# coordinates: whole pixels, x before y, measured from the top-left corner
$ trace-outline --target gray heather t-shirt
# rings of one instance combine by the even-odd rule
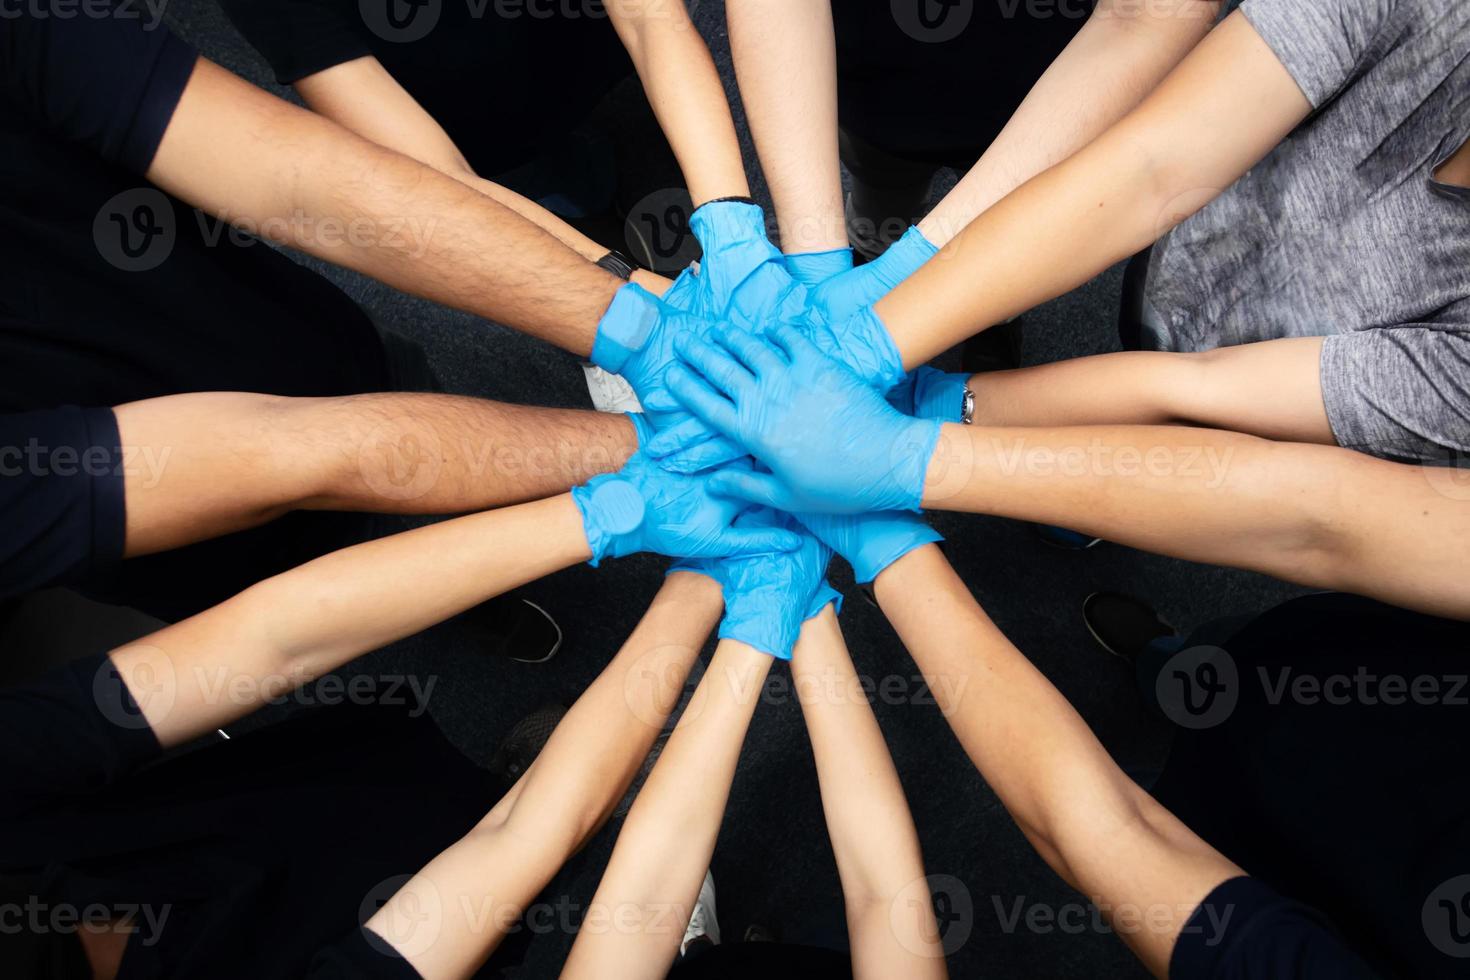
[[[1442,460],[1470,452],[1470,198],[1433,182],[1431,174],[1470,138],[1470,0],[1246,0],[1239,9],[1274,52],[1317,110],[1297,131],[1222,196],[1166,236],[1155,248],[1146,285],[1164,349],[1194,351],[1290,336],[1326,336],[1319,371],[1330,423],[1340,444],[1391,458]]]

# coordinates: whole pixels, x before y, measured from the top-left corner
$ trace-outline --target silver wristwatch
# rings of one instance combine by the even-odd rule
[[[972,389],[967,385],[963,388],[961,420],[962,424],[969,425],[973,424],[975,411],[975,398]]]

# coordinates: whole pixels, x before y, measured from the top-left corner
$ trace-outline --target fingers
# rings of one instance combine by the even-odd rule
[[[793,495],[787,487],[773,475],[764,473],[724,471],[711,476],[709,488],[711,492],[720,496],[787,511],[799,510]]]
[[[666,385],[680,405],[715,430],[729,437],[737,436],[738,416],[735,407],[728,398],[713,388],[707,380],[681,365],[675,364],[670,366],[666,374]]]
[[[734,354],[744,366],[757,375],[786,368],[787,364],[767,343],[739,327],[730,326],[718,332],[717,337],[721,344]]]
[[[737,399],[753,392],[756,382],[751,372],[732,355],[701,338],[685,334],[676,339],[674,347],[679,358],[699,371],[709,382],[713,388],[731,399]]]
[[[660,413],[675,412],[679,411],[681,407],[675,398],[663,388],[657,388],[650,392],[646,397],[640,398],[640,403],[646,412]]]
[[[679,453],[708,441],[712,434],[710,428],[700,418],[689,416],[679,422],[669,425],[646,442],[641,444],[645,452],[652,458],[659,459]]]
[[[772,528],[750,529],[742,529],[737,527],[731,529],[723,536],[722,545],[730,548],[730,556],[793,552],[801,546],[801,537],[792,531]]]
[[[775,342],[793,361],[798,357],[827,356],[806,337],[801,331],[791,324],[780,324],[771,333],[771,337]]]
[[[660,460],[660,465],[673,472],[687,475],[701,473],[728,464],[746,455],[744,449],[723,436],[709,437],[703,442],[668,456]]]

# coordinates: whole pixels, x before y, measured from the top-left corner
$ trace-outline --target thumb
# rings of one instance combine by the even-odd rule
[[[748,472],[722,471],[710,477],[709,491],[717,495],[779,510],[790,511],[795,509],[793,496],[789,489],[772,474]]]

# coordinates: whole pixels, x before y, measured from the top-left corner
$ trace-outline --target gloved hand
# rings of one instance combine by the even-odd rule
[[[841,596],[823,579],[832,554],[829,548],[797,525],[790,516],[766,509],[745,512],[736,522],[737,528],[778,528],[798,533],[802,543],[795,551],[736,558],[694,560],[676,563],[669,571],[695,571],[712,577],[722,585],[726,609],[718,634],[721,639],[735,639],[778,659],[790,660],[803,623],[818,614],[829,602],[836,602],[840,612]]]
[[[673,473],[661,467],[643,451],[633,455],[618,474],[601,475],[572,490],[572,498],[582,515],[594,567],[605,557],[622,557],[647,550],[673,557],[719,557],[791,551],[801,544],[801,536],[788,529],[771,527],[735,528],[735,518],[747,508],[730,497],[712,494],[712,474],[690,476]],[[731,473],[748,472],[751,464],[742,460],[727,467]]]
[[[842,323],[863,309],[876,303],[900,284],[937,253],[938,249],[915,227],[911,227],[902,237],[875,260],[853,269],[849,261],[849,270],[810,286],[809,304],[821,311],[829,323]]]
[[[713,475],[712,490],[792,513],[857,513],[876,510],[920,510],[926,472],[942,425],[936,420],[910,418],[898,412],[850,370],[825,355],[793,327],[781,327],[768,343],[735,328],[717,332],[718,346],[698,337],[681,338],[675,350],[692,368],[670,367],[668,381],[672,392],[699,420],[747,448],[773,472],[722,471]],[[649,453],[656,456],[680,450],[687,435],[682,425],[661,433],[650,446]]]
[[[684,288],[673,291],[676,298],[690,303],[690,309],[713,320],[732,323],[760,336],[776,322],[803,322],[807,314],[807,290],[788,273],[785,257],[767,239],[764,212],[760,207],[742,200],[714,201],[699,207],[689,222],[704,251],[698,271],[693,277],[696,287],[693,297],[686,301]]]
[[[942,541],[942,537],[919,516],[904,512],[889,511],[855,515],[803,514],[799,521],[815,536],[850,563],[858,584],[869,584],[891,564],[922,545]]]
[[[645,450],[656,434],[654,429],[643,413],[635,412],[625,413],[635,430],[637,451]]]
[[[971,375],[960,373],[946,373],[927,366],[921,366],[908,374],[901,383],[887,393],[886,400],[903,414],[918,418],[938,419],[942,422],[960,423],[964,421],[964,393]]]
[[[785,257],[786,269],[793,279],[810,288],[832,279],[852,270],[854,266],[853,250],[849,247],[820,252],[789,254]]]
[[[663,377],[674,359],[672,344],[674,337],[682,334],[703,335],[711,329],[712,321],[675,309],[635,283],[620,288],[598,326],[592,353],[592,362],[614,374],[621,375],[632,385],[642,404],[646,421],[657,431],[692,419],[667,392]],[[708,430],[704,439],[689,441],[689,451],[667,465],[682,472],[693,472],[741,457],[742,450]]]

